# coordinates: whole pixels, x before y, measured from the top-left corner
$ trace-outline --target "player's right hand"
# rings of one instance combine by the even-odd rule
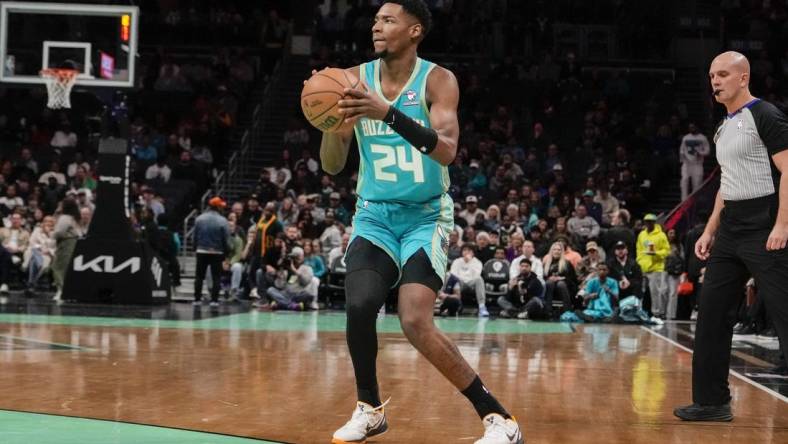
[[[704,261],[708,259],[710,255],[711,249],[714,242],[714,237],[710,234],[704,232],[701,236],[697,241],[695,245],[695,254],[700,260]]]

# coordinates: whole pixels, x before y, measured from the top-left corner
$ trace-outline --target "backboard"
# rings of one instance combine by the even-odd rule
[[[49,68],[67,68],[79,70],[76,85],[114,87],[134,87],[139,17],[139,9],[135,6],[88,4],[20,2],[0,2],[0,82],[26,84],[45,84],[39,71]]]

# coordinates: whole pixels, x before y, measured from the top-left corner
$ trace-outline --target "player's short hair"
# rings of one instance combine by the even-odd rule
[[[418,20],[422,27],[422,39],[426,37],[426,36],[432,28],[433,23],[432,20],[432,15],[429,8],[424,0],[386,0],[385,3],[392,3],[401,5],[404,11]]]

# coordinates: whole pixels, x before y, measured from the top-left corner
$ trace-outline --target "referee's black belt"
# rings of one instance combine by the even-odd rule
[[[779,201],[776,194],[773,194],[757,198],[744,200],[726,201],[721,216],[723,228],[728,231],[741,233],[767,231],[773,227],[777,214]]]
[[[741,210],[752,209],[759,209],[768,208],[779,203],[778,196],[776,193],[752,199],[740,200],[725,200],[724,204],[726,208]]]

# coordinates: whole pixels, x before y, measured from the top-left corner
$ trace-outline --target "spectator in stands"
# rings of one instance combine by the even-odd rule
[[[513,217],[516,218],[519,211],[515,204],[511,204],[507,208],[506,214],[503,214],[501,223],[497,231],[498,232],[501,243],[505,245],[509,243],[512,237],[516,235],[524,238],[524,232],[518,225]]]
[[[344,256],[347,250],[348,245],[350,240],[350,234],[345,232],[342,236],[341,245],[330,250],[328,254],[327,261],[328,266],[330,270],[334,268],[336,260],[341,260]]]
[[[260,208],[260,203],[257,194],[251,194],[247,200],[246,205],[239,219],[239,226],[244,228],[245,230],[254,225],[258,224],[265,211]],[[266,204],[266,209],[270,205],[269,217],[275,214],[275,205],[272,201]]]
[[[448,263],[451,263],[462,255],[462,245],[460,241],[460,234],[456,229],[449,232],[448,250],[447,255],[448,259]]]
[[[162,260],[166,262],[166,265],[170,275],[171,286],[178,287],[181,285],[180,278],[180,265],[178,259],[178,253],[181,248],[180,236],[169,228],[170,219],[167,213],[159,215],[155,223],[155,233],[151,233],[149,241]]]
[[[479,162],[473,159],[470,163],[470,169],[468,185],[467,190],[468,193],[477,194],[481,194],[485,192],[487,187],[487,178],[480,166]]]
[[[132,154],[137,161],[146,166],[155,162],[158,157],[158,151],[155,145],[152,144],[149,134],[144,133],[137,143],[133,144],[131,150]]]
[[[500,296],[497,301],[502,310],[500,314],[501,317],[516,317],[522,319],[537,319],[545,316],[545,306],[543,297],[544,293],[544,285],[537,275],[532,271],[531,260],[524,259],[517,264],[518,270],[516,276],[511,278],[509,284],[509,291],[505,296]]]
[[[201,164],[204,169],[208,169],[212,166],[214,162],[213,155],[210,149],[205,140],[200,140],[201,143],[195,143],[192,148],[191,153],[193,159]]]
[[[85,189],[91,191],[95,191],[97,184],[95,180],[88,174],[88,170],[81,166],[77,168],[74,176],[71,179],[71,187],[76,190]]]
[[[80,208],[85,207],[90,208],[91,212],[95,210],[95,205],[93,202],[93,198],[94,194],[89,189],[85,188],[81,188],[74,193],[78,204]]]
[[[270,307],[272,310],[283,309],[302,311],[306,308],[317,309],[317,289],[313,281],[314,276],[312,268],[304,263],[304,250],[296,245],[282,263],[275,284],[267,289],[267,294],[272,300]]]
[[[452,262],[450,272],[459,279],[462,288],[473,290],[477,300],[478,306],[478,317],[488,317],[489,313],[486,307],[486,294],[484,282],[481,277],[483,265],[475,256],[475,245],[468,243],[463,245],[461,257]]]
[[[447,273],[445,285],[438,291],[437,298],[441,303],[437,313],[441,316],[456,316],[462,312],[461,289],[460,279],[450,273]]]
[[[166,211],[164,206],[161,201],[157,199],[153,189],[147,186],[143,186],[142,189],[141,204],[146,208],[150,209],[153,213],[155,218],[162,214]]]
[[[74,199],[67,197],[60,204],[60,214],[57,219],[53,233],[53,236],[56,242],[55,255],[51,266],[54,283],[57,289],[57,292],[54,298],[55,302],[61,300],[65,274],[76,244],[79,237],[83,236],[83,230],[79,222],[81,218],[79,207]]]
[[[65,186],[67,182],[66,181],[66,177],[60,170],[60,163],[56,161],[52,161],[50,165],[50,169],[39,177],[38,182],[46,185],[50,183],[50,178],[54,178],[58,186]]]
[[[44,272],[48,270],[54,258],[56,245],[53,235],[55,220],[53,216],[46,216],[40,225],[35,227],[30,237],[28,247],[25,251],[24,255],[23,268],[28,270],[28,276],[27,287],[25,293],[29,296],[33,294],[36,288],[37,283]]]
[[[577,311],[576,315],[587,322],[594,322],[609,319],[613,314],[613,307],[619,296],[619,291],[618,284],[616,280],[608,276],[609,269],[605,263],[599,263],[597,270],[598,275],[590,279],[585,286],[583,294],[583,305],[585,309]]]
[[[604,186],[599,187],[597,195],[594,197],[594,201],[602,206],[602,220],[601,224],[604,226],[608,226],[612,225],[613,218],[620,208],[618,199],[610,193],[608,187]]]
[[[493,232],[497,234],[498,230],[500,226],[501,219],[500,214],[500,208],[496,205],[490,205],[487,209],[486,215],[485,219],[486,231],[492,234]]]
[[[600,232],[600,227],[596,220],[588,215],[587,209],[584,204],[579,204],[576,209],[576,215],[567,221],[567,229],[575,243],[583,247],[588,241],[597,239]]]
[[[286,196],[281,202],[281,204],[277,213],[278,218],[282,224],[289,225],[297,223],[299,211],[292,198]]]
[[[520,255],[522,250],[522,246],[526,238],[521,234],[517,233],[511,236],[506,251],[506,259],[511,262],[514,258]]]
[[[565,217],[556,217],[553,228],[548,232],[548,238],[552,241],[550,242],[555,242],[559,237],[563,237],[569,239],[573,237],[568,229],[567,220]],[[548,222],[551,217],[548,211]],[[553,206],[551,210],[558,207]],[[556,208],[555,212],[558,213],[558,211]]]
[[[668,293],[665,269],[665,261],[670,252],[670,246],[667,238],[660,225],[656,223],[657,219],[655,214],[646,214],[643,219],[645,227],[638,236],[637,243],[637,261],[647,280],[652,303],[652,313],[657,317],[665,319],[667,304]]]
[[[549,250],[551,244],[545,236],[544,232],[540,229],[533,229],[529,234],[529,238],[533,243],[536,256],[540,258],[545,256]]]
[[[591,189],[586,189],[583,193],[582,203],[586,208],[588,215],[591,217],[600,225],[602,224],[603,209],[601,204],[595,201],[595,192]]]
[[[68,178],[72,178],[76,175],[78,167],[83,167],[88,174],[91,170],[91,167],[89,163],[84,160],[84,156],[82,151],[77,151],[74,155],[73,161],[67,166],[66,173]]]
[[[194,160],[190,151],[184,149],[180,154],[179,160],[172,168],[171,178],[175,180],[192,181],[199,184],[202,180],[203,170]]]
[[[605,259],[600,251],[597,243],[593,241],[589,241],[586,245],[586,251],[587,253],[577,268],[578,280],[580,283],[581,292],[583,290],[588,281],[596,277],[598,265],[605,263]]]
[[[240,287],[243,269],[243,256],[246,237],[233,220],[228,220],[228,226],[230,235],[229,250],[225,260],[222,264],[222,268],[224,272],[229,272],[231,277],[231,283],[229,293],[229,301],[239,301]]]
[[[20,208],[24,206],[24,201],[21,197],[17,195],[17,186],[12,184],[6,187],[6,191],[4,196],[0,197],[0,217],[4,217],[13,213],[16,208]]]
[[[343,228],[340,224],[340,222],[336,220],[333,209],[328,209],[325,214],[325,219],[323,223],[318,226],[322,229],[319,239],[321,243],[326,249],[330,250],[340,245],[342,241]]]
[[[317,205],[317,199],[319,198],[319,194],[311,194],[306,196],[305,203],[300,206],[302,210],[310,212],[315,223],[320,223],[324,221],[325,217],[325,209]]]
[[[55,132],[50,143],[51,146],[57,149],[64,149],[77,147],[78,142],[78,138],[76,133],[72,130],[70,122],[66,120],[60,124],[58,128]]]
[[[582,260],[582,256],[578,252],[573,249],[570,241],[568,237],[562,236],[558,236],[555,241],[562,244],[564,250],[564,254],[563,256],[572,266],[576,270]],[[545,261],[543,258],[543,264]]]
[[[491,244],[490,237],[488,233],[483,231],[477,233],[476,238],[477,249],[476,256],[483,265],[487,263],[491,259],[495,256],[497,246]]]
[[[474,195],[470,195],[465,198],[466,205],[465,209],[459,213],[459,217],[463,219],[467,225],[472,225],[475,223],[477,215],[485,216],[485,212],[478,208],[478,198]]]
[[[675,229],[670,229],[667,233],[667,237],[670,248],[670,252],[665,261],[666,283],[668,295],[667,299],[666,318],[671,320],[676,319],[678,299],[678,286],[681,281],[686,271],[683,247]]]
[[[28,178],[32,179],[38,176],[39,172],[38,162],[33,157],[31,149],[27,147],[23,147],[20,152],[20,156],[15,165],[14,170],[14,177],[20,177],[26,174]]]
[[[544,271],[542,262],[535,253],[535,249],[533,241],[529,240],[525,240],[523,243],[521,248],[522,254],[512,260],[510,268],[510,279],[515,279],[518,275],[520,271],[519,265],[521,261],[526,260],[530,262],[530,271],[539,279],[542,284],[544,284]]]
[[[634,230],[630,226],[630,213],[625,208],[614,213],[611,221],[612,227],[605,231],[602,240],[602,244],[607,252],[611,252],[616,244],[623,242],[630,251],[635,251],[635,240],[636,238]]]
[[[255,187],[256,193],[260,199],[264,202],[272,201],[276,198],[276,194],[277,188],[271,181],[270,170],[267,168],[262,168],[258,180],[257,184]]]
[[[145,173],[145,179],[148,181],[158,181],[164,183],[169,182],[172,172],[170,168],[166,163],[167,159],[165,155],[160,155],[157,159],[155,163],[148,167]]]
[[[321,246],[319,239],[305,239],[303,243],[303,248],[305,257],[304,259],[304,263],[312,268],[315,278],[321,279],[326,275],[327,271],[324,259],[320,254]],[[315,247],[319,247],[316,250]]]
[[[258,221],[251,225],[250,229],[255,228],[255,235],[252,243],[251,252],[247,255],[247,259],[250,265],[249,275],[252,291],[251,296],[254,300],[260,296],[259,291],[265,289],[258,289],[257,276],[257,270],[261,269],[265,270],[269,266],[273,267],[280,258],[278,256],[274,257],[267,253],[274,248],[277,237],[284,232],[284,226],[275,213],[275,204],[272,202],[268,202],[263,209],[262,214]]]
[[[340,193],[336,192],[331,192],[329,195],[329,208],[333,210],[335,219],[344,226],[348,226],[351,222],[351,218],[349,212],[342,206],[341,201],[341,197]]]
[[[613,247],[614,253],[612,257],[608,259],[607,263],[610,276],[618,282],[620,293],[619,295],[621,299],[631,296],[635,296],[642,300],[642,279],[643,277],[641,268],[635,260],[629,256],[627,244],[623,241],[618,241]]]
[[[196,248],[196,268],[194,286],[194,306],[201,304],[203,281],[209,268],[212,276],[211,297],[210,307],[217,307],[220,288],[220,279],[222,267],[225,257],[229,253],[230,234],[228,222],[220,213],[227,205],[220,197],[216,196],[209,200],[207,209],[195,220],[194,237]]]
[[[90,207],[86,206],[82,206],[80,209],[80,218],[79,223],[82,228],[84,234],[87,234],[90,224],[92,220],[93,213]]]
[[[319,170],[319,166],[318,162],[314,159],[311,151],[307,148],[302,148],[302,158],[296,161],[293,167],[294,170],[298,170],[303,164],[309,172],[313,176],[317,174]]]
[[[679,157],[681,164],[681,175],[680,184],[683,202],[693,192],[699,188],[703,181],[703,166],[705,158],[710,152],[710,148],[708,140],[705,135],[699,132],[697,127],[694,123],[690,123],[688,127],[689,132],[682,139],[679,151]]]
[[[7,292],[8,289],[6,285],[9,273],[12,267],[20,268],[23,261],[23,256],[29,245],[30,233],[23,225],[23,217],[19,212],[15,212],[9,216],[11,223],[10,227],[4,227],[0,228],[0,263],[0,268],[5,269],[0,274],[0,292]]]
[[[551,247],[550,252],[543,261],[544,273],[546,282],[545,289],[545,306],[548,317],[552,312],[552,303],[556,296],[562,301],[562,313],[573,309],[574,304],[573,297],[577,290],[577,280],[574,266],[565,258],[565,248],[563,243],[559,242],[554,242]]]

